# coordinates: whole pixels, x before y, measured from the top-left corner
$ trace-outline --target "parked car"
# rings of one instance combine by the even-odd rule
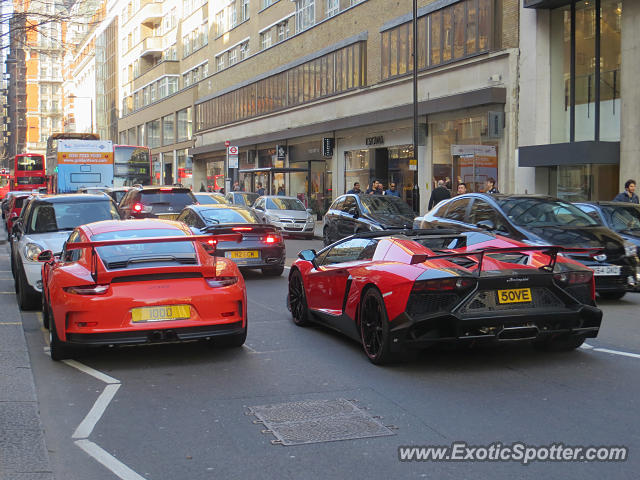
[[[537,195],[491,195],[472,193],[444,200],[422,218],[415,218],[415,228],[443,227],[448,228],[481,228],[511,239],[534,245],[558,245],[566,247],[600,247],[604,250],[598,254],[567,254],[595,271],[596,289],[601,298],[620,299],[628,289],[635,288],[640,282],[635,245],[625,240],[611,230],[598,224],[595,220],[574,205],[549,196]]]
[[[569,350],[579,347],[585,339],[597,336],[603,314],[595,305],[593,272],[579,263],[558,254],[567,252],[561,247],[533,247],[522,244],[516,247],[495,236],[473,232],[460,232],[433,229],[425,231],[407,231],[401,235],[391,232],[370,232],[352,235],[317,252],[304,249],[291,267],[289,278],[288,306],[295,324],[302,327],[314,321],[330,326],[361,343],[370,361],[378,365],[391,361],[395,355],[412,348],[423,348],[442,343],[468,343],[531,340],[537,348],[553,350]]]
[[[412,228],[414,219],[416,215],[406,202],[396,196],[390,196],[359,194],[347,194],[339,197],[334,201],[323,218],[323,244],[328,245],[340,239],[358,232],[375,231],[390,229]]]
[[[31,194],[18,194],[16,195],[12,195],[8,203],[8,215],[6,221],[6,226],[8,238],[10,238],[12,230],[13,223],[19,218],[24,203]]]
[[[275,226],[284,233],[291,235],[299,235],[309,239],[314,237],[315,219],[311,212],[311,209],[306,209],[302,202],[298,199],[294,197],[274,196],[269,195],[258,198],[253,205],[254,210],[263,223],[268,223]]]
[[[197,201],[190,189],[178,186],[133,186],[125,195],[122,199],[118,207],[122,219],[155,218],[159,218],[172,220],[176,219],[185,206],[197,203]]]
[[[261,269],[263,274],[278,276],[283,273],[286,256],[285,244],[277,228],[272,225],[264,224],[251,209],[239,206],[217,204],[219,205],[195,205],[187,206],[178,217],[178,221],[182,221],[196,234],[242,233],[242,241],[238,243],[226,243],[217,247],[214,254],[224,256],[232,260],[241,268]]]
[[[43,251],[50,250],[55,253],[61,252],[64,244],[72,230],[81,225],[95,221],[116,219],[120,218],[113,200],[105,195],[73,194],[35,196],[28,202],[18,221],[14,223],[11,240],[12,246],[12,257],[15,286],[19,304],[21,309],[31,309],[40,306],[42,289],[41,266],[36,257]]]
[[[202,205],[221,204],[228,204],[223,194],[217,193],[203,192],[194,193],[195,198],[197,199],[198,203]]]
[[[636,245],[637,253],[640,256],[640,205],[631,203],[621,202],[582,202],[574,204],[598,223],[614,231],[624,239]]]
[[[26,192],[20,191],[9,191],[5,196],[0,202],[0,208],[2,212],[2,218],[6,220],[8,216],[8,214],[9,202],[12,196],[19,194],[23,194]]]
[[[202,242],[220,243],[224,240],[238,240],[241,236],[194,236],[184,224],[155,219],[98,222],[80,226],[74,230],[58,258],[50,249],[37,256],[43,264],[43,317],[45,326],[49,328],[51,359],[59,360],[73,356],[76,348],[99,345],[137,344],[207,339],[218,345],[237,347],[245,342],[247,330],[246,288],[242,276],[233,261],[223,258],[213,258],[204,248]]]
[[[229,204],[242,206],[251,207],[255,201],[259,196],[257,193],[249,192],[245,192],[233,191],[225,194],[225,199]]]

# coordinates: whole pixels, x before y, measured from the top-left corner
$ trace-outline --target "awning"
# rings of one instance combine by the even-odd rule
[[[278,167],[262,167],[264,168],[243,169],[239,170],[239,173],[281,173],[302,172],[308,172],[308,168],[300,168]]]
[[[547,9],[551,9],[560,7],[566,5],[570,5],[572,0],[524,0],[523,6],[526,8]]]
[[[523,146],[519,147],[519,167],[543,167],[565,165],[600,164],[620,164],[620,142],[607,142],[584,141],[576,142],[527,146]]]

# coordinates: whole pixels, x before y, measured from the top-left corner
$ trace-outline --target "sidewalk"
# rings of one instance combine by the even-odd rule
[[[0,246],[0,320],[0,480],[52,480],[53,476],[44,439],[44,434],[40,420],[38,403],[31,366],[21,319],[14,292],[9,260],[9,250],[6,241],[1,241]],[[5,230],[0,228],[0,233],[6,239]]]

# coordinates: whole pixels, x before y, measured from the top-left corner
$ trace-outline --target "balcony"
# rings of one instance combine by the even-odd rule
[[[141,24],[152,24],[156,25],[161,23],[162,19],[162,3],[150,2],[143,6],[140,10],[136,17],[138,17]]]
[[[163,51],[162,46],[162,37],[148,37],[144,39],[141,43],[141,48],[140,57],[151,56],[161,56]]]
[[[165,75],[176,75],[180,74],[179,62],[175,60],[166,60],[159,63],[151,68],[140,76],[134,79],[133,84],[133,92],[157,79]]]

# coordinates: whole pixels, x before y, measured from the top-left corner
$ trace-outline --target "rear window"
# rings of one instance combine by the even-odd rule
[[[251,206],[253,203],[259,196],[258,194],[254,194],[246,193],[240,194],[236,193],[234,194],[235,200],[234,204],[246,206]]]
[[[19,196],[15,198],[15,202],[14,203],[13,208],[22,208],[24,201],[29,197],[23,196]]]
[[[33,206],[31,217],[29,223],[29,233],[38,233],[53,232],[61,230],[72,230],[81,225],[98,221],[120,219],[119,215],[111,200],[104,201],[57,203],[39,203]]]
[[[246,223],[261,223],[253,212],[247,209],[212,208],[210,209],[204,209],[198,210],[200,214],[207,224]]]
[[[305,211],[305,208],[301,201],[297,199],[285,198],[267,198],[266,208],[269,209],[290,210],[295,211]]]
[[[191,193],[187,191],[180,191],[175,190],[171,191],[141,191],[141,202],[145,205],[161,205],[170,206],[175,210],[181,210],[186,206],[196,203],[195,199]]]
[[[223,197],[217,197],[209,194],[203,193],[194,194],[194,195],[199,203],[204,205],[211,204],[222,204],[226,203]]]
[[[192,242],[185,241],[183,242],[165,242],[98,247],[96,250],[108,269],[131,268],[143,268],[156,265],[160,266],[170,264],[196,264],[195,248]],[[130,230],[116,231],[93,235],[90,240],[94,241],[117,240],[139,238],[186,236],[185,232],[177,229],[141,229],[139,230]]]

